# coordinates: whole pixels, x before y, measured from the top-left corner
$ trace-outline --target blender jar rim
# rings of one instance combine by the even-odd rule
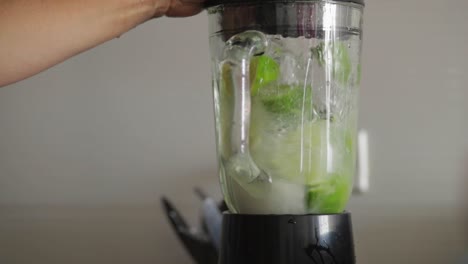
[[[218,6],[225,5],[239,5],[244,4],[248,5],[253,4],[276,4],[274,3],[283,4],[306,3],[321,3],[319,2],[328,3],[334,3],[338,4],[342,3],[353,4],[360,6],[365,6],[364,0],[265,0],[209,0],[205,2],[204,7],[207,9]]]

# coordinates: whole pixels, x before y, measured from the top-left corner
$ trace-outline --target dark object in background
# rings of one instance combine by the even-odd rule
[[[197,188],[194,192],[202,199],[202,216],[201,227],[197,229],[189,226],[179,212],[167,198],[161,198],[162,204],[169,221],[172,227],[181,241],[196,263],[201,264],[218,264],[218,253],[221,237],[221,224],[222,212],[227,210],[227,207],[224,201],[220,203],[215,203],[213,199],[209,197],[201,190]]]

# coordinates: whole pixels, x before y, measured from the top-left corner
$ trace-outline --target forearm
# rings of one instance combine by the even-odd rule
[[[167,1],[135,0],[0,0],[0,86],[14,82],[35,74],[70,57],[120,35],[141,23],[155,16],[163,15],[168,10]]]

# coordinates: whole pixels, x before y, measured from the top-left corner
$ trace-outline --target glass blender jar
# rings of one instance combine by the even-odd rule
[[[209,17],[210,42],[213,79],[217,149],[220,179],[225,201],[229,210],[221,214],[217,207],[204,202],[204,220],[208,219],[208,234],[214,242],[215,249],[207,243],[205,235],[196,240],[174,210],[168,210],[168,214],[175,229],[192,254],[204,264],[214,260],[215,254],[219,264],[308,264],[312,263],[333,264],[356,264],[350,212],[344,211],[350,196],[355,172],[358,103],[361,69],[360,61],[362,30],[363,0],[207,0],[206,5]]]
[[[231,213],[265,215],[336,214],[343,212],[350,197],[355,169],[358,98],[361,70],[360,57],[361,49],[363,4],[361,0],[347,1],[306,1],[214,0],[208,2],[209,23],[213,78],[216,130],[220,180],[225,200]]]

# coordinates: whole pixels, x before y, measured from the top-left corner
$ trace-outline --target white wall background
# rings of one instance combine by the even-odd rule
[[[192,222],[196,223],[199,204],[192,191],[193,186],[200,185],[218,198],[219,192],[217,184],[206,13],[189,19],[161,19],[148,23],[121,37],[28,80],[0,89],[0,263],[10,264],[101,263],[191,263],[189,258],[169,228],[159,205],[159,197],[167,194]],[[361,124],[370,133],[372,174],[370,193],[353,199],[350,205],[354,218],[359,263],[455,263],[466,247],[462,207],[468,182],[464,173],[468,156],[468,55],[467,2],[463,0],[368,0],[366,9]]]

